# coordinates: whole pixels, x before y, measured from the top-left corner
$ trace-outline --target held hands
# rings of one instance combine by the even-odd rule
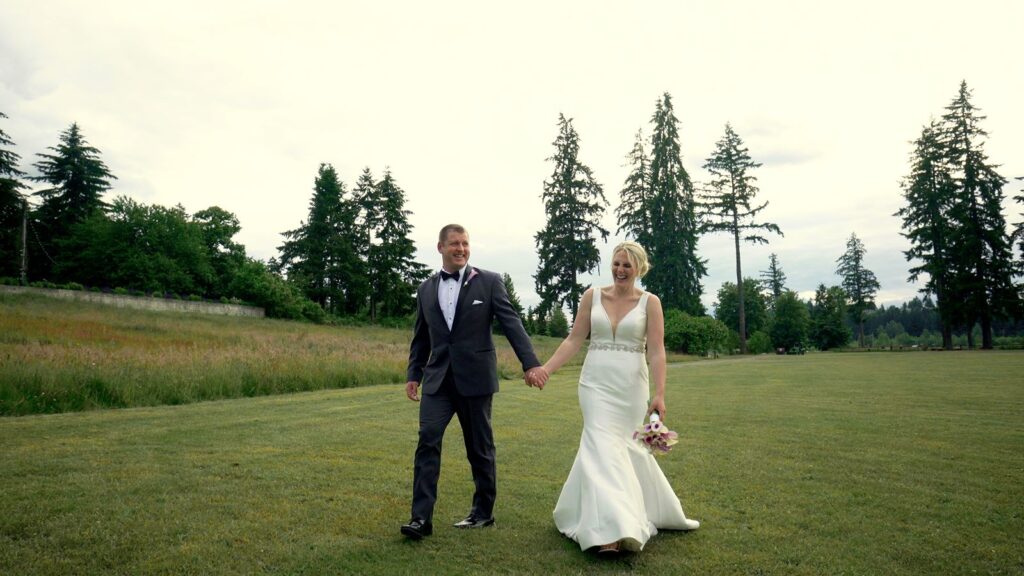
[[[525,383],[529,386],[538,388],[542,391],[550,375],[541,365],[528,370],[524,376]]]

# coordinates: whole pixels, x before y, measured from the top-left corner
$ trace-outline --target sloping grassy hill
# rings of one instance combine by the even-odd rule
[[[21,294],[0,294],[0,416],[87,410],[96,408],[185,404],[197,401],[404,382],[411,331],[370,326],[322,326],[288,321],[135,310]],[[501,377],[521,381],[522,370],[505,338],[496,335]],[[560,341],[546,336],[533,339],[538,356],[548,358]]]

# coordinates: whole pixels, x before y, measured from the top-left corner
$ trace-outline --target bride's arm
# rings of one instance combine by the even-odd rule
[[[647,304],[647,358],[650,364],[650,373],[655,385],[655,393],[651,400],[647,413],[648,418],[653,411],[657,410],[664,421],[666,415],[665,400],[666,368],[666,354],[664,344],[664,318],[661,303],[657,296],[650,294]]]
[[[594,288],[590,288],[584,293],[577,310],[577,314],[570,333],[563,341],[549,360],[543,365],[543,369],[549,374],[553,373],[577,353],[590,333],[591,321],[591,310]]]

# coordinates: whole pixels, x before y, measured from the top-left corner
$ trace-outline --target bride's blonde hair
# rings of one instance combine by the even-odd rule
[[[624,241],[616,246],[613,250],[612,255],[612,259],[619,252],[624,252],[637,273],[637,279],[643,278],[651,268],[647,254],[644,248],[636,242],[628,241]]]

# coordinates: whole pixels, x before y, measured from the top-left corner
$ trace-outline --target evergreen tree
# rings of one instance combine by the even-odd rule
[[[666,92],[658,101],[651,121],[653,125],[651,162],[650,237],[647,249],[652,265],[651,270],[644,279],[645,286],[660,297],[665,308],[675,308],[693,315],[702,315],[705,311],[700,299],[702,293],[701,278],[707,274],[705,262],[697,256],[698,229],[696,215],[693,184],[682,163],[678,132],[678,121],[674,114],[670,95]]]
[[[557,338],[564,338],[569,334],[570,328],[567,318],[561,306],[555,306],[552,310],[547,323],[548,335]]]
[[[1019,249],[1021,252],[1022,259],[1024,259],[1024,213],[1020,213],[1022,220],[1017,223],[1014,236],[1019,243]],[[1024,205],[1024,189],[1020,189],[1021,194],[1014,197],[1014,200],[1018,203]],[[1024,274],[1024,267],[1017,272],[1020,274]],[[1015,179],[1024,181],[1024,177],[1018,177]]]
[[[20,272],[22,251],[21,233],[22,223],[27,201],[21,191],[28,187],[20,180],[26,175],[17,168],[21,157],[6,147],[13,146],[13,142],[4,131],[0,128],[0,276],[14,276]],[[8,117],[0,111],[0,120]]]
[[[59,138],[60,142],[57,146],[48,148],[55,154],[38,153],[40,160],[33,164],[41,175],[30,178],[51,185],[34,193],[43,200],[35,213],[40,224],[39,239],[47,260],[33,259],[43,274],[50,272],[49,262],[59,262],[62,256],[57,245],[61,239],[69,235],[72,226],[97,211],[104,211],[109,207],[102,199],[102,195],[111,188],[110,181],[115,178],[100,158],[100,151],[88,144],[75,122]]]
[[[709,185],[709,193],[704,196],[705,216],[702,232],[726,232],[732,235],[734,243],[736,277],[738,292],[738,331],[740,338],[740,350],[744,355],[747,351],[747,337],[744,289],[742,274],[740,241],[756,244],[767,244],[768,240],[758,232],[765,231],[782,235],[780,228],[775,223],[758,223],[753,220],[769,203],[751,207],[758,190],[754,183],[756,178],[749,172],[762,165],[753,161],[741,139],[727,123],[724,136],[717,142],[715,150],[703,166],[713,175]]]
[[[836,272],[842,279],[842,286],[848,297],[848,311],[851,318],[858,327],[858,338],[859,346],[864,347],[864,323],[866,312],[874,307],[874,298],[880,286],[874,273],[864,267],[864,257],[867,251],[862,243],[853,232],[847,243],[846,252],[836,261],[839,265]]]
[[[509,303],[519,316],[521,320],[524,318],[524,310],[518,296],[511,276],[507,273],[503,273],[502,278],[508,297]]]
[[[547,159],[555,164],[550,178],[544,182],[542,195],[547,221],[544,227],[534,236],[539,258],[538,270],[534,276],[536,289],[542,300],[540,307],[543,313],[567,304],[575,318],[579,301],[586,287],[577,281],[578,275],[595,269],[600,261],[595,235],[606,241],[610,233],[599,224],[608,203],[590,168],[579,161],[579,138],[570,120],[559,114],[559,134],[554,142],[555,154]]]
[[[542,309],[540,307],[536,308],[530,307],[527,312],[528,320],[528,324],[530,328],[530,334],[541,335],[548,335],[548,324]]]
[[[367,264],[360,254],[368,248],[366,230],[359,225],[361,206],[355,196],[347,196],[342,185],[342,195],[338,210],[331,222],[332,233],[327,246],[328,260],[327,275],[330,292],[333,296],[331,310],[337,314],[355,314],[363,308],[371,289],[367,272]]]
[[[369,167],[365,167],[354,185],[352,201],[356,209],[354,229],[356,241],[354,248],[356,254],[362,263],[364,271],[361,278],[365,281],[364,292],[361,297],[361,302],[355,306],[355,310],[367,305],[370,311],[375,314],[377,301],[372,287],[373,281],[369,265],[371,241],[371,231],[380,229],[382,223],[381,208],[378,204],[377,190],[378,186]]]
[[[651,224],[651,204],[650,159],[645,152],[642,131],[638,131],[633,149],[627,157],[632,168],[620,192],[621,202],[616,211],[618,227],[617,233],[624,233],[642,246],[648,247],[652,245],[651,240],[654,234]]]
[[[314,184],[314,192],[310,202],[308,220],[298,228],[284,233],[287,240],[279,249],[281,253],[280,268],[285,270],[290,281],[300,288],[306,297],[320,305],[323,309],[337,314],[346,310],[346,297],[351,290],[351,284],[360,277],[361,265],[354,251],[355,241],[352,237],[355,209],[345,198],[346,189],[332,165],[324,163],[320,165]]]
[[[502,276],[504,286],[511,306],[515,310],[528,333],[532,333],[529,327],[529,319],[523,308],[516,292],[512,278],[508,273],[503,273]],[[492,332],[498,334],[502,333],[501,325],[495,318],[492,328]]]
[[[767,289],[767,302],[770,310],[774,309],[775,302],[786,289],[785,285],[786,277],[778,262],[776,254],[772,253],[769,258],[769,270],[761,271],[760,277],[764,279],[761,284]]]
[[[375,320],[378,316],[391,317],[406,315],[414,309],[414,295],[417,287],[429,274],[428,269],[414,260],[415,247],[409,235],[413,229],[408,220],[412,213],[405,209],[405,193],[398,185],[392,175],[390,169],[386,169],[383,178],[375,185],[371,198],[364,198],[365,205],[373,205],[372,213],[365,218],[370,225],[367,267],[372,288],[370,303],[370,317]]]
[[[1014,235],[1018,244],[1018,249],[1020,253],[1020,259],[1017,266],[1017,274],[1024,277],[1024,213],[1020,213],[1022,220],[1017,223]],[[1024,302],[1024,281],[1018,287],[1018,299]],[[1021,189],[1022,194],[1013,197],[1017,203],[1024,205],[1024,189]],[[1024,181],[1024,177],[1018,177],[1017,180]],[[1019,315],[1024,317],[1024,314]]]
[[[827,350],[844,346],[850,341],[851,334],[844,321],[847,314],[846,306],[847,294],[840,286],[827,287],[822,283],[817,289],[810,312],[809,325],[809,339],[819,350]]]
[[[915,142],[915,148],[911,161],[911,173],[902,183],[906,205],[895,214],[903,220],[903,235],[911,242],[911,248],[904,252],[907,260],[922,262],[910,269],[909,281],[917,281],[923,272],[928,277],[922,292],[935,295],[940,312],[943,347],[952,349],[952,332],[954,324],[962,315],[959,298],[956,293],[955,270],[952,264],[953,223],[950,219],[953,199],[953,180],[946,162],[944,146],[941,140],[941,126],[933,121]]]
[[[996,172],[995,166],[987,163],[983,140],[987,133],[978,126],[984,118],[972,104],[966,82],[962,82],[957,98],[946,108],[943,124],[947,161],[953,172],[954,191],[951,217],[957,224],[954,234],[954,260],[957,271],[957,284],[962,291],[969,327],[976,319],[981,324],[982,348],[992,349],[992,321],[996,318],[1006,318],[1016,313],[1019,305],[1012,279],[1014,271],[1011,246],[1002,212],[1003,187],[1008,181]]]
[[[742,325],[746,331],[744,340],[757,331],[766,329],[768,322],[768,309],[758,281],[751,278],[746,278],[742,281],[744,285],[743,296],[744,301],[743,309],[746,313],[746,322]],[[739,292],[736,285],[730,282],[724,282],[718,292],[715,307],[715,318],[740,335],[740,317]]]

